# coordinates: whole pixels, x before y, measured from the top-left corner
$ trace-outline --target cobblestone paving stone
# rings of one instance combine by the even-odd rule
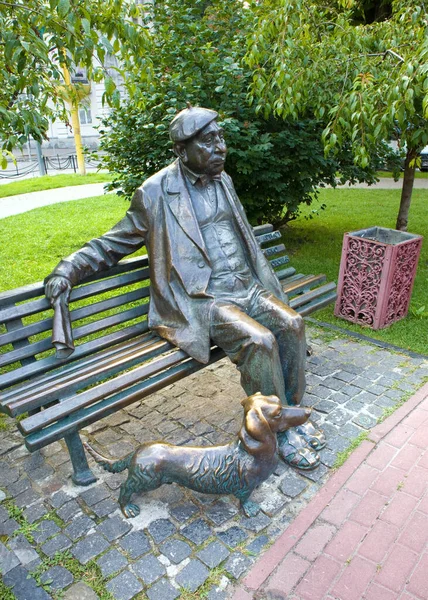
[[[99,576],[114,600],[175,600],[185,591],[186,597],[198,598],[202,588],[209,600],[226,600],[233,583],[244,575],[267,546],[284,531],[325,482],[338,457],[361,433],[366,435],[384,413],[393,409],[424,383],[428,376],[428,361],[390,352],[372,345],[311,328],[308,336],[313,353],[307,360],[307,390],[302,404],[313,408],[313,420],[324,429],[328,439],[327,448],[320,453],[322,465],[313,473],[299,473],[280,463],[274,474],[254,492],[252,499],[261,505],[262,513],[249,520],[240,513],[237,501],[232,497],[206,496],[171,485],[135,498],[142,511],[135,519],[125,519],[118,508],[117,497],[125,474],[109,474],[89,460],[98,481],[87,488],[78,488],[70,482],[71,468],[63,442],[58,442],[39,452],[28,454],[12,419],[7,419],[8,429],[2,435],[0,452],[0,572],[15,598],[27,600],[75,597],[75,586],[84,586],[91,599],[99,597],[90,590],[91,581],[78,582],[71,565],[97,565]],[[242,408],[239,402],[244,396],[236,369],[225,359],[82,431],[82,437],[95,444],[101,452],[115,456],[129,452],[145,441],[164,439],[170,443],[207,445],[228,443],[234,440],[242,419]],[[58,557],[67,557],[67,564],[62,564]]]

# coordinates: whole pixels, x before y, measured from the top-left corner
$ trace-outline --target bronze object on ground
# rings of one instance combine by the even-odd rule
[[[113,460],[102,456],[89,445],[85,444],[86,449],[105,470],[116,473],[128,469],[128,477],[121,487],[119,501],[122,512],[128,518],[137,516],[140,511],[139,507],[131,502],[131,497],[135,493],[153,490],[166,483],[176,483],[202,493],[221,494],[233,494],[240,500],[241,506],[246,516],[254,516],[261,510],[257,504],[249,500],[252,491],[273,473],[278,461],[277,434],[302,424],[308,420],[311,410],[307,408],[283,406],[276,396],[265,396],[257,393],[241,401],[244,408],[244,417],[237,441],[224,446],[198,447],[175,446],[164,442],[145,443],[132,453],[117,460]]]

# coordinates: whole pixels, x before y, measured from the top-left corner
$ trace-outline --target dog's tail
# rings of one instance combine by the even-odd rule
[[[86,442],[84,442],[84,447],[95,460],[99,464],[107,471],[113,473],[123,472],[122,471],[129,467],[133,453],[133,452],[128,455],[121,458],[117,460],[110,459],[101,455],[93,448]]]

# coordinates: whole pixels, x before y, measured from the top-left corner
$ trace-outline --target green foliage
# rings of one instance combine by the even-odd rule
[[[80,2],[80,0],[16,0],[0,2],[0,124],[0,136],[2,140],[2,154],[25,143],[30,134],[39,142],[45,137],[49,119],[57,116],[67,121],[61,91],[63,63],[71,70],[77,65],[85,66],[90,80],[99,81],[106,75],[104,64],[106,56],[114,53],[119,61],[121,71],[126,72],[129,63],[140,66],[140,80],[149,75],[150,62],[146,55],[145,50],[148,33],[134,20],[143,9],[132,0],[125,0]],[[105,99],[113,104],[118,102],[118,94],[109,69],[105,82]]]
[[[342,145],[350,140],[355,162],[363,167],[368,164],[380,141],[394,137],[409,148],[419,149],[428,144],[428,45],[426,13],[423,3],[398,0],[376,3],[365,0],[330,0],[326,2],[295,0],[274,0],[259,5],[259,21],[252,34],[247,57],[248,64],[254,69],[251,97],[260,112],[266,115],[273,114],[284,118],[297,117],[311,109],[317,117],[328,121],[323,133],[323,142],[327,154],[339,152]]]
[[[2,598],[2,600],[15,600],[15,596],[10,588],[6,587],[2,580],[0,580],[0,598]]]
[[[106,119],[101,128],[101,150],[105,152],[104,166],[117,175],[110,187],[129,197],[146,178],[174,159],[168,134],[169,122],[177,111],[185,107],[186,101],[218,110],[229,148],[226,167],[253,224],[269,221],[279,225],[295,218],[301,203],[310,204],[317,193],[317,186],[334,185],[339,170],[343,181],[375,181],[374,161],[364,169],[354,165],[349,146],[344,146],[339,156],[325,157],[321,140],[324,120],[309,111],[295,119],[293,115],[287,121],[272,115],[257,114],[255,107],[249,105],[247,95],[252,73],[243,61],[247,38],[256,26],[254,15],[257,2],[236,3],[225,0],[164,0],[153,4],[146,14],[152,42],[153,77],[150,84],[137,85],[131,98]]]

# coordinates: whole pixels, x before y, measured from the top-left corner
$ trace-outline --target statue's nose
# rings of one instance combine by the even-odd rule
[[[221,153],[224,154],[226,153],[227,149],[225,142],[219,140],[216,144],[216,151]]]

